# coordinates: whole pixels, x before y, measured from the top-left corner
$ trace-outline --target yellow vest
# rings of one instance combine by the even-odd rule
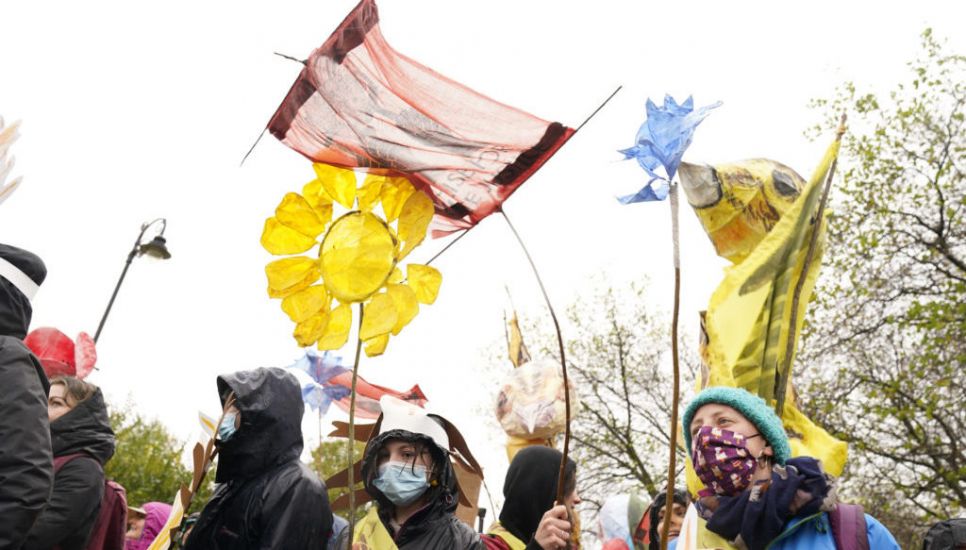
[[[364,518],[356,524],[353,539],[352,550],[398,550],[393,538],[385,527],[378,515],[377,506],[372,505]]]
[[[513,550],[525,550],[526,544],[518,539],[498,522],[495,522],[490,528],[486,534],[497,537],[504,541]]]
[[[738,550],[732,545],[722,537],[706,528],[707,521],[702,518],[698,518],[698,527],[697,531],[698,547],[702,549],[709,548],[729,550]]]

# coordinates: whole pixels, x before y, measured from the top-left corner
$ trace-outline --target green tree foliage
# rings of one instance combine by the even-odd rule
[[[347,450],[346,446],[347,440],[339,438],[335,438],[322,441],[311,453],[312,458],[309,465],[323,481],[346,468],[347,464],[346,457]],[[341,496],[348,493],[346,488],[328,490],[329,503],[333,503]],[[358,460],[362,458],[365,447],[364,443],[356,442],[353,449],[353,459]],[[356,519],[361,519],[365,514],[365,507],[357,506]],[[347,519],[347,510],[334,511]],[[356,482],[356,488],[363,489],[362,482]]]
[[[105,467],[105,475],[126,487],[128,504],[135,506],[154,501],[171,503],[181,485],[190,483],[192,474],[182,461],[185,445],[172,435],[161,422],[155,419],[146,419],[129,407],[110,407],[110,419],[117,441],[115,454]],[[192,511],[199,511],[212,493],[212,481],[208,478],[193,501]]]
[[[850,444],[850,463],[844,491],[884,519],[904,547],[913,547],[927,524],[966,512],[966,369],[966,181],[964,177],[964,103],[966,99],[966,56],[949,54],[928,29],[922,35],[922,54],[910,65],[909,75],[886,96],[863,91],[848,82],[834,98],[814,102],[830,127],[841,112],[849,113],[849,126],[840,160],[843,177],[833,196],[830,246],[808,328],[801,362],[812,366],[805,375],[809,414]]]
[[[647,306],[647,292],[652,291],[647,285],[638,285],[624,292],[609,288],[591,297],[579,300],[568,308],[568,325],[565,329],[570,376],[577,386],[582,403],[573,418],[571,449],[578,466],[578,488],[587,508],[598,509],[606,497],[623,492],[634,491],[653,497],[665,488],[667,479],[670,415],[673,391],[670,355],[670,320],[655,314]],[[696,355],[681,338],[682,396],[689,392],[698,362]],[[539,355],[556,358],[558,354],[556,337],[529,324],[528,333],[538,336]],[[676,464],[683,471],[685,455],[679,446]],[[683,474],[678,477],[677,486],[684,487]]]

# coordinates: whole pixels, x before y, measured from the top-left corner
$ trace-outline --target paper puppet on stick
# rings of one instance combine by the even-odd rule
[[[634,146],[620,151],[628,159],[635,159],[650,177],[646,185],[633,194],[620,197],[619,201],[624,204],[652,201],[663,201],[668,195],[670,186],[685,152],[692,142],[694,133],[698,125],[707,117],[711,110],[720,106],[721,101],[695,110],[691,96],[680,105],[668,94],[664,100],[664,104],[661,108],[648,99],[646,105],[647,117],[637,133]]]
[[[704,357],[707,365],[698,382],[699,388],[710,386],[742,387],[774,404],[781,380],[785,380],[788,393],[781,414],[795,456],[807,455],[821,460],[826,471],[840,476],[846,460],[847,446],[810,421],[797,408],[789,374],[782,369],[791,364],[826,244],[825,220],[817,227],[815,222],[824,187],[838,153],[839,142],[836,138],[808,182],[784,164],[763,158],[713,166],[682,164],[680,170],[683,191],[719,254],[734,263],[726,270],[724,279],[712,296],[703,320]],[[689,469],[689,486],[694,490],[700,484]],[[815,243],[806,268],[805,264],[811,242]],[[794,310],[796,287],[801,287]]]
[[[674,298],[671,332],[672,370],[673,378],[672,401],[669,430],[670,438],[666,496],[668,503],[672,501],[677,469],[678,425],[678,416],[680,400],[680,374],[678,329],[681,287],[681,273],[678,214],[679,195],[678,187],[672,183],[686,150],[691,144],[695,130],[711,110],[719,106],[720,102],[695,110],[691,96],[681,106],[670,96],[666,96],[663,107],[658,107],[649,99],[646,104],[647,118],[638,131],[635,146],[621,151],[627,160],[634,157],[651,178],[636,194],[619,197],[619,201],[624,204],[652,201],[661,201],[670,196],[671,238],[673,250]],[[667,537],[669,524],[665,524],[663,536]]]
[[[386,42],[380,31],[378,10],[373,0],[362,0],[325,42],[309,56],[301,73],[267,127],[276,138],[314,162],[405,177],[432,199],[435,209],[434,236],[470,227],[500,208],[501,203],[546,162],[574,132],[557,122],[552,123],[488,98],[396,52]]]
[[[397,335],[418,313],[420,304],[433,304],[443,279],[439,271],[427,265],[407,264],[405,276],[399,266],[411,251],[423,241],[433,214],[432,201],[403,178],[368,174],[360,184],[354,171],[316,163],[317,178],[304,186],[301,194],[291,192],[285,195],[272,216],[265,221],[261,243],[269,253],[287,257],[270,262],[265,268],[269,297],[282,299],[281,307],[296,325],[293,335],[299,345],[305,347],[315,345],[321,350],[337,350],[347,342],[353,317],[351,304],[362,304],[365,310],[359,333],[368,357],[384,353],[391,335]],[[310,256],[300,255],[318,247]]]
[[[302,392],[304,402],[324,415],[331,404],[335,404],[344,411],[348,412],[352,373],[351,369],[343,367],[342,358],[330,352],[319,355],[313,349],[308,349],[303,357],[288,367],[297,372],[296,376],[302,384]],[[370,383],[360,376],[357,381],[356,414],[362,418],[375,419],[381,414],[379,399],[386,394],[421,407],[426,404],[427,399],[417,384],[407,391],[402,392]]]

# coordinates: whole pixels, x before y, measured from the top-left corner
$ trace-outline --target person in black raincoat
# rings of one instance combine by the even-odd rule
[[[305,549],[324,550],[332,527],[332,517],[325,488],[314,472],[299,460],[303,447],[301,424],[304,408],[300,387],[294,376],[278,368],[260,368],[253,371],[243,371],[218,377],[217,386],[223,405],[232,397],[236,405],[227,407],[216,444],[219,451],[215,481],[218,485],[213,496],[204,508],[184,547],[188,550]]]
[[[19,548],[34,522],[47,503],[53,479],[50,433],[47,414],[48,381],[39,362],[22,341],[28,332],[32,311],[28,294],[43,282],[47,272],[43,263],[34,253],[0,243],[0,548]]]
[[[48,505],[35,522],[22,550],[45,550],[56,547],[62,550],[79,550],[84,549],[98,516],[103,496],[105,480],[103,466],[113,456],[115,449],[115,437],[110,425],[107,409],[100,388],[72,377],[55,377],[51,382],[49,405],[50,430],[54,460],[64,461],[68,456],[78,455],[64,462],[55,474],[53,488]]]
[[[566,510],[561,518],[551,513],[554,509],[562,453],[555,449],[543,446],[530,446],[519,451],[514,457],[507,472],[503,490],[505,501],[500,513],[499,522],[492,527],[487,536],[487,546],[492,549],[510,548],[523,544],[529,550],[536,550],[544,548],[557,548],[551,542],[556,537],[566,541],[570,526],[556,523],[567,517]],[[568,458],[564,473],[564,501],[571,507],[581,502],[576,486],[576,463]]]
[[[383,413],[380,432],[371,439],[367,445],[361,465],[361,473],[365,489],[376,502],[376,514],[398,550],[484,550],[479,534],[454,515],[458,504],[458,489],[456,476],[448,454],[449,440],[441,422],[421,409],[397,399],[387,396],[380,400]],[[365,523],[373,518],[369,515],[357,531],[353,542],[358,542],[358,534],[366,528]],[[414,483],[420,475],[425,479],[421,489]],[[376,541],[377,546],[367,545],[374,550],[384,550]],[[392,478],[395,472],[401,476],[396,479]]]

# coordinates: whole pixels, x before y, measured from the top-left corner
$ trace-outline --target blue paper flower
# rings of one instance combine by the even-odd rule
[[[307,350],[304,356],[288,367],[305,372],[312,380],[303,379],[302,390],[303,401],[314,409],[320,409],[324,415],[333,401],[337,401],[346,397],[351,393],[350,389],[340,385],[331,383],[330,379],[349,370],[341,366],[342,358],[328,351],[320,356],[313,350]]]
[[[624,204],[646,201],[663,200],[667,197],[670,185],[686,149],[690,146],[696,127],[704,120],[711,110],[721,105],[720,101],[694,111],[692,96],[679,106],[672,96],[666,95],[663,107],[657,107],[649,98],[646,105],[647,118],[638,131],[635,146],[620,151],[627,159],[636,158],[639,164],[651,177],[647,184],[635,194],[619,197],[619,201]]]
[[[288,368],[297,368],[307,373],[316,383],[323,384],[333,377],[349,370],[342,366],[342,357],[327,351],[321,356],[317,354],[314,350],[307,349],[305,355]]]

